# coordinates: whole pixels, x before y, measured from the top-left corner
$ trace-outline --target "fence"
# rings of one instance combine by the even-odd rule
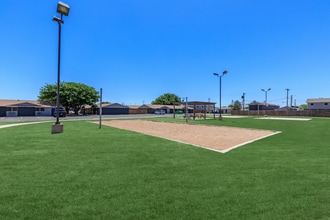
[[[330,117],[330,109],[328,110],[322,109],[316,110],[318,109],[315,109],[311,110],[286,110],[282,111],[274,110],[243,110],[245,111],[239,110],[232,110],[231,113],[233,115],[242,115],[261,116],[265,115],[270,116],[300,116],[319,117]]]

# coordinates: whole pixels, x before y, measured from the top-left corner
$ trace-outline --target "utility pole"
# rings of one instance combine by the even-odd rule
[[[286,106],[288,109],[289,105],[288,107],[288,102],[289,90],[291,89],[286,88],[287,92],[287,97]]]
[[[242,109],[244,112],[245,100],[245,94],[243,91],[243,94],[241,98],[242,98]]]

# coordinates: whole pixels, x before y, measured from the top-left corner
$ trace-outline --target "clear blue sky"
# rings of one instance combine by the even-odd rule
[[[165,93],[173,93],[181,97],[187,97],[192,101],[213,101],[219,103],[219,78],[213,76],[213,72],[222,72],[225,68],[230,72],[222,78],[222,105],[225,106],[236,100],[241,100],[241,95],[246,92],[246,102],[264,101],[266,94],[260,90],[271,88],[268,94],[268,103],[286,105],[286,88],[290,89],[289,96],[293,95],[297,105],[304,104],[307,98],[330,98],[330,0],[138,0],[122,0],[118,1],[104,0],[62,0],[71,7],[69,17],[64,17],[65,23],[62,27],[61,81],[84,83],[98,90],[103,87],[103,101],[140,105],[150,103],[159,96]],[[11,0],[0,2],[0,33],[0,99],[19,99],[36,100],[42,85],[57,83],[57,49],[58,25],[51,20],[56,13],[57,0]]]

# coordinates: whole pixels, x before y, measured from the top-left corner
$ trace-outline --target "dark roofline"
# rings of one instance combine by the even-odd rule
[[[280,106],[280,105],[268,103],[266,104],[263,102],[252,102],[247,105],[260,105],[267,106],[265,105],[272,106]]]
[[[177,105],[184,104],[188,103],[186,104],[190,105],[214,105],[217,103],[213,102],[209,102],[197,101],[190,101],[186,102],[176,102],[173,104]]]

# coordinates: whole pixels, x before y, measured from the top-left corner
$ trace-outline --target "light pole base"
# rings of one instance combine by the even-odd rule
[[[222,120],[222,115],[219,115],[218,120]]]
[[[51,134],[63,133],[64,126],[61,124],[54,124],[53,126],[52,124],[51,130]]]

